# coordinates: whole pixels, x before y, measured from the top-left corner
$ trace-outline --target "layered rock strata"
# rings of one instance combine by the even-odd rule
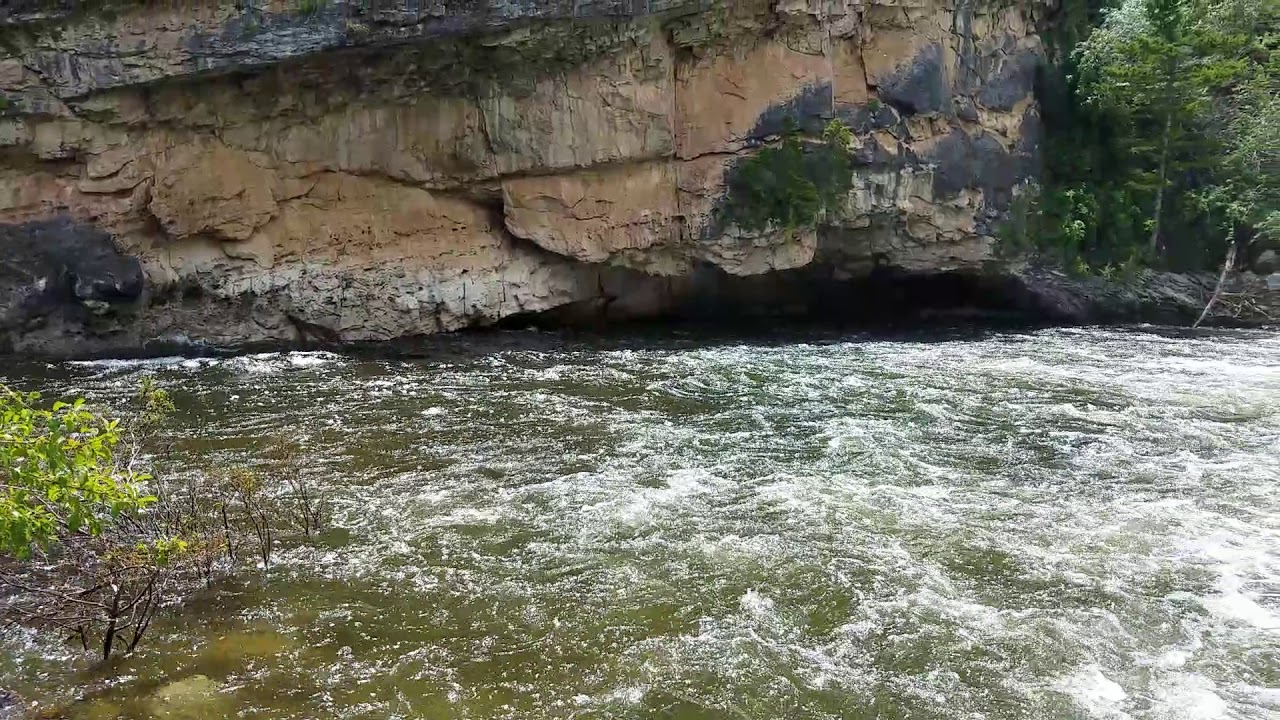
[[[1,18],[0,241],[6,262],[0,289],[0,340],[13,351],[73,354],[136,350],[161,341],[219,344],[378,341],[458,329],[559,309],[608,318],[644,317],[670,311],[727,281],[802,269],[832,283],[865,276],[877,267],[919,273],[977,271],[993,258],[996,230],[1013,199],[1036,174],[1039,117],[1032,90],[1043,48],[1035,32],[1042,6],[947,0],[739,0],[637,1],[475,0],[400,4],[336,0],[211,2],[200,4],[128,4],[107,15],[67,7],[42,14],[36,1]],[[816,135],[834,119],[852,130],[852,181],[837,203],[800,227],[738,227],[727,212],[734,173],[791,127]]]

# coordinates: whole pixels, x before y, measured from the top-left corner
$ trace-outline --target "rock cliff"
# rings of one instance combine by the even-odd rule
[[[1035,30],[1047,8],[1024,0],[590,0],[258,0],[151,3],[117,0],[105,8],[26,0],[1,11],[0,250],[6,260],[0,286],[0,341],[14,351],[74,354],[137,350],[158,342],[219,344],[375,341],[439,332],[553,311],[564,317],[641,318],[731,295],[748,303],[765,284],[853,282],[879,268],[902,274],[977,271],[993,258],[995,228],[1036,170],[1039,120],[1032,87],[1043,50]],[[833,120],[852,131],[843,142],[849,159],[835,202],[824,203],[807,222],[741,224],[733,211],[735,178],[789,133],[802,134],[806,154]],[[756,167],[751,177],[787,178],[788,168]]]

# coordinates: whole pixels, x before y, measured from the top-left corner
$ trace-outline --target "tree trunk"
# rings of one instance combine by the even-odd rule
[[[1168,160],[1173,112],[1167,113],[1162,138],[1162,146],[1159,164],[1159,180],[1153,215],[1153,222],[1149,245],[1150,250],[1153,257],[1158,250],[1158,246],[1163,208],[1163,201],[1168,173]]]
[[[220,511],[228,557],[231,561],[235,561],[236,557],[227,509],[225,501],[220,506]]]
[[[1232,241],[1229,247],[1220,276],[1214,291],[1201,314],[1191,328],[1196,328],[1204,321],[1211,309],[1218,299],[1222,291],[1223,286],[1227,277],[1234,265],[1238,246],[1236,242]]]
[[[113,652],[118,620],[120,613],[120,603],[122,590],[119,585],[113,589],[114,593],[111,602],[108,613],[108,623],[104,632],[102,651],[102,658],[103,662],[109,661]]]

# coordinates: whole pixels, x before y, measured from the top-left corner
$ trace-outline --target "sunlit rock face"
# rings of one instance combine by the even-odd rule
[[[254,3],[192,3],[194,10],[144,6],[112,16],[11,11],[1,61],[0,224],[8,267],[0,283],[3,341],[11,349],[62,354],[139,350],[159,342],[220,344],[379,341],[465,328],[570,306],[610,319],[657,315],[705,294],[707,276],[750,277],[807,268],[817,283],[864,276],[879,266],[917,273],[975,270],[992,258],[995,232],[1018,192],[1035,176],[1039,120],[1032,90],[1042,48],[1035,31],[1043,5],[919,0],[864,4],[847,0],[599,2],[473,0],[360,10],[344,0],[317,3],[311,13],[264,0]],[[738,227],[725,212],[734,173],[791,127],[817,135],[834,119],[853,130],[851,183],[838,202],[803,227]]]

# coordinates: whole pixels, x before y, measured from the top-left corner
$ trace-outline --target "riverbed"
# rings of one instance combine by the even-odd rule
[[[142,651],[106,669],[93,668],[59,642],[8,629],[0,641],[0,685],[44,706],[70,702],[88,686],[93,698],[68,705],[74,718],[221,717],[264,718],[912,718],[1144,718],[1280,718],[1280,335],[1258,331],[1184,333],[1137,327],[879,337],[826,332],[714,337],[686,331],[626,338],[502,331],[486,339],[446,341],[419,357],[381,357],[315,352],[8,365],[2,379],[11,385],[120,404],[145,376],[171,390],[179,408],[168,434],[191,467],[236,464],[278,436],[296,440],[336,505],[335,527],[316,544],[291,546],[269,574],[250,572],[163,621]],[[172,704],[186,692],[194,707]]]

